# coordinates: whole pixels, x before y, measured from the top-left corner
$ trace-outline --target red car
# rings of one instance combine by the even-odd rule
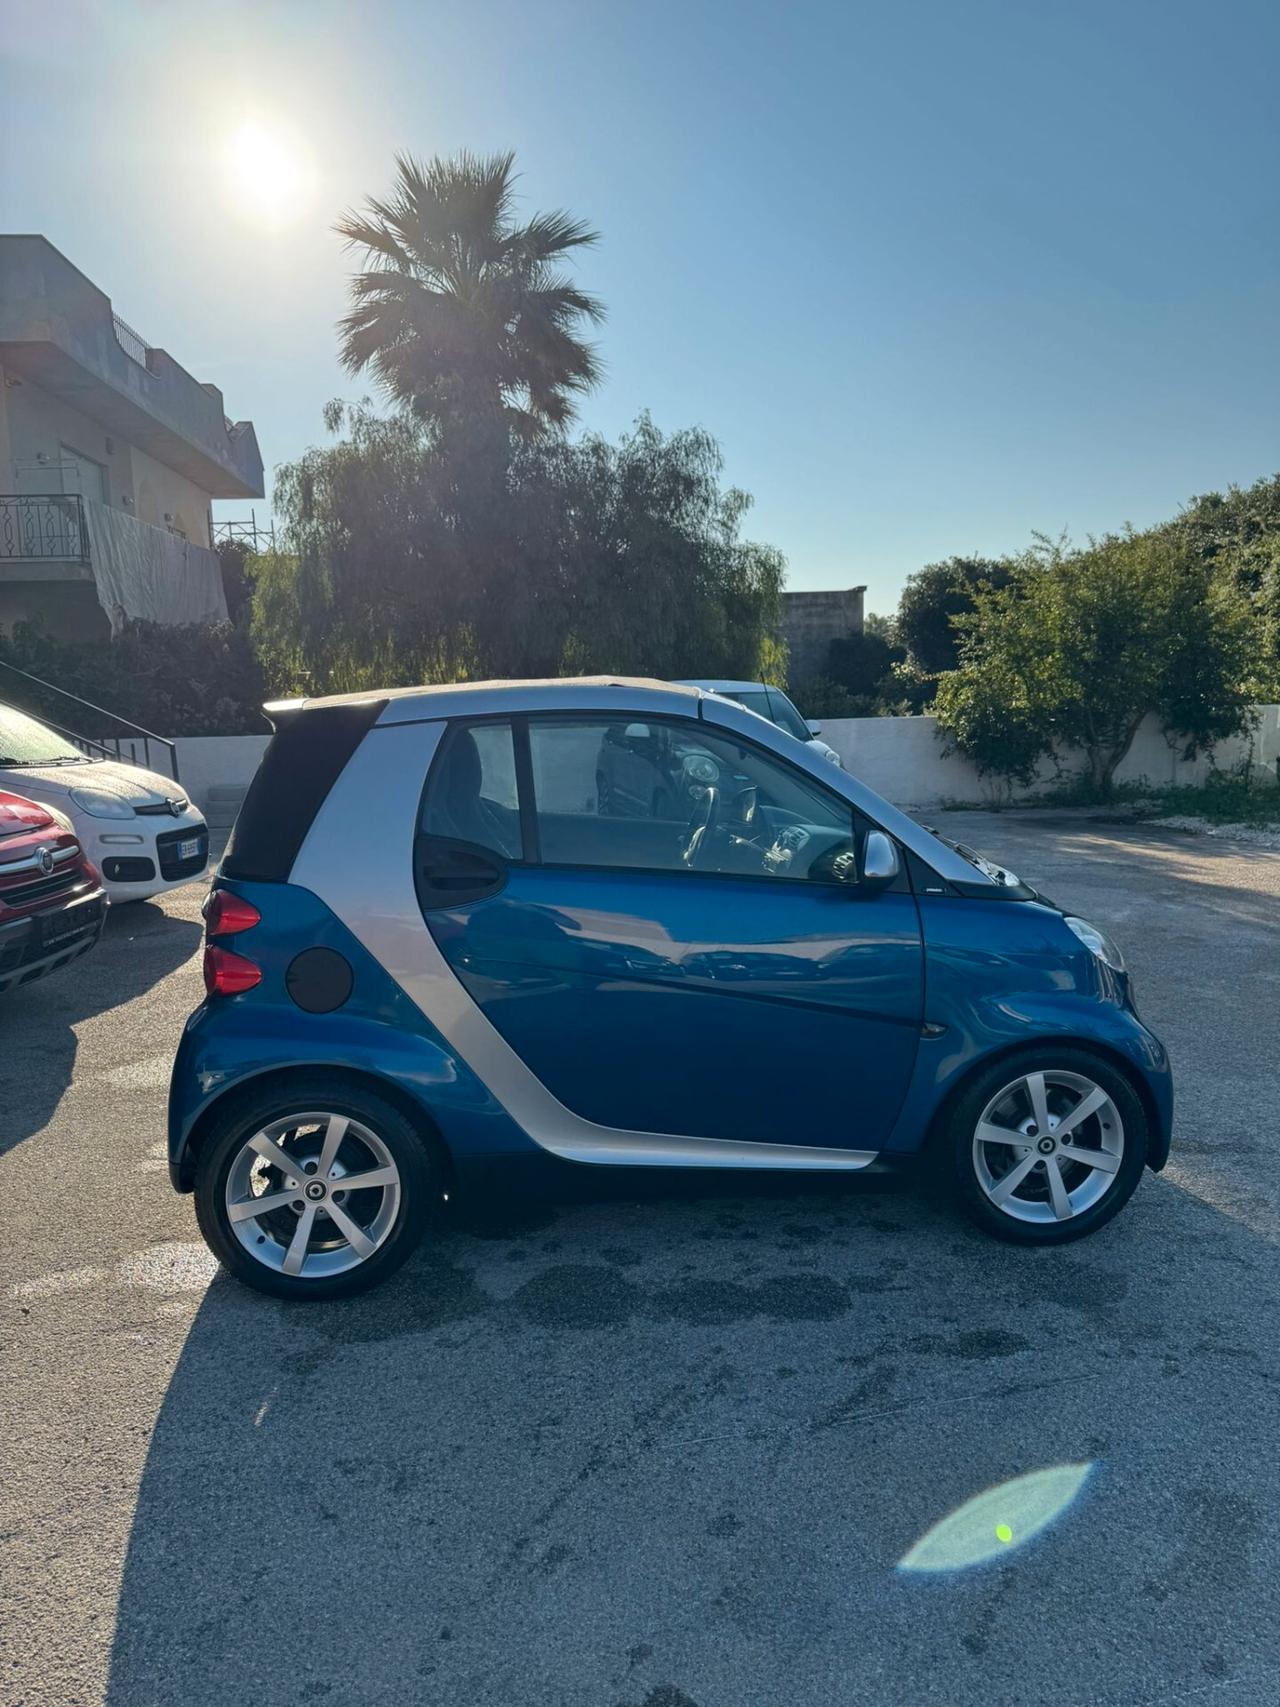
[[[0,790],[0,994],[58,968],[89,950],[100,937],[106,912],[106,900],[98,872],[85,855],[68,819],[56,810],[14,794]]]

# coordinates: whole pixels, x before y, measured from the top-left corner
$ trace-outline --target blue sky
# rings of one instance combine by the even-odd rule
[[[607,382],[584,410],[585,424],[615,435],[644,407],[666,428],[699,422],[722,442],[728,478],[755,494],[750,531],[786,552],[793,588],[868,584],[871,609],[891,609],[906,573],[943,554],[1015,550],[1037,529],[1081,534],[1168,516],[1191,494],[1280,470],[1280,8],[1273,3],[992,3],[770,4],[653,0],[365,0],[219,0],[0,0],[4,62],[0,107],[0,229],[41,231],[112,296],[118,312],[253,419],[269,466],[322,439],[322,403],[363,390],[338,370],[333,332],[351,262],[327,228],[340,208],[389,186],[393,151],[517,150],[527,208],[568,206],[604,234],[579,276],[610,308],[601,339]],[[276,152],[259,182],[235,159],[246,125]]]

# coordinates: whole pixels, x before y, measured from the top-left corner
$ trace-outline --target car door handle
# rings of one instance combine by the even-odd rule
[[[424,908],[454,905],[484,898],[503,888],[507,875],[506,867],[493,852],[471,844],[433,837],[420,839],[415,862],[416,884],[420,903]]]

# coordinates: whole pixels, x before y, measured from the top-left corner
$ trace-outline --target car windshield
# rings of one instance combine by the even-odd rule
[[[810,730],[795,707],[786,696],[776,688],[770,688],[769,699],[772,709],[772,721],[794,737],[807,742],[812,738]]]
[[[725,691],[725,696],[769,721],[794,737],[806,742],[811,739],[810,731],[791,702],[777,689],[762,688]]]
[[[775,721],[769,703],[766,691],[762,689],[726,692],[725,696],[769,721]]]
[[[10,706],[0,705],[0,765],[14,767],[53,764],[70,760],[84,760],[84,755],[69,742],[35,719]]]

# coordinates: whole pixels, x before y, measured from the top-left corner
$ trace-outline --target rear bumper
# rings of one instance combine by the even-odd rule
[[[91,949],[100,938],[108,908],[102,888],[72,898],[64,905],[6,921],[0,916],[0,995],[26,984],[62,967]]]

